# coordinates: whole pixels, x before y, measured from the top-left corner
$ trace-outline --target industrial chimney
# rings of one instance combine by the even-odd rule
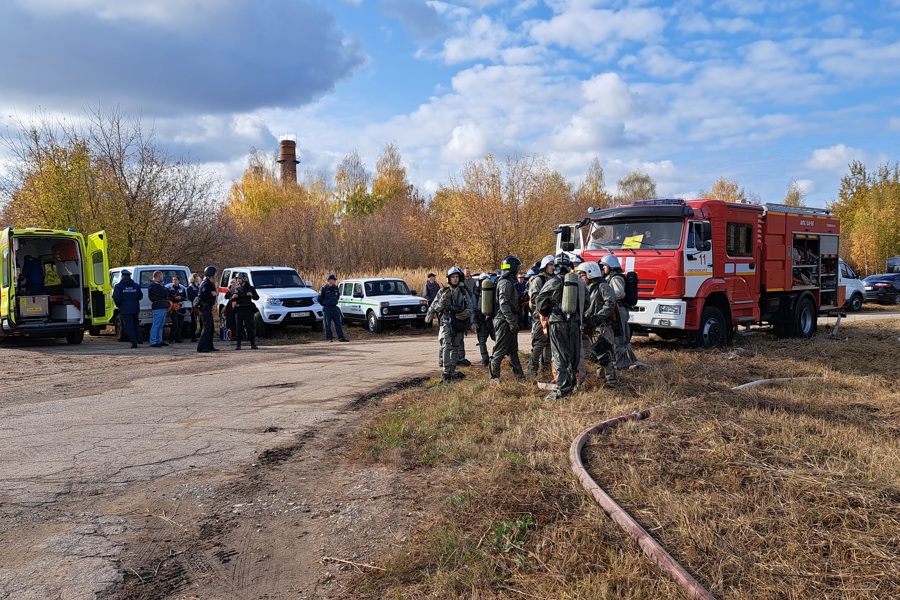
[[[295,185],[297,181],[297,165],[300,161],[296,158],[296,141],[289,139],[280,139],[280,155],[277,162],[281,165],[281,170],[280,174],[282,186]]]

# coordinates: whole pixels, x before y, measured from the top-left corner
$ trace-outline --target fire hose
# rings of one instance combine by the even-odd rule
[[[698,582],[626,511],[601,488],[588,473],[581,459],[581,452],[590,436],[612,429],[625,422],[646,419],[659,406],[642,411],[637,411],[607,420],[584,431],[575,438],[570,447],[569,457],[572,470],[583,486],[610,517],[635,539],[645,554],[650,558],[678,584],[689,598],[697,600],[716,600],[716,598]],[[810,377],[762,379],[731,388],[731,391],[739,391],[764,384],[811,379]],[[688,398],[680,402],[690,401],[696,398]]]

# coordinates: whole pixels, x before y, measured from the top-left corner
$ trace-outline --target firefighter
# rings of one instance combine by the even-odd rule
[[[551,400],[565,397],[571,394],[575,387],[581,354],[581,325],[585,299],[585,286],[579,277],[572,272],[573,266],[572,261],[566,255],[561,253],[555,259],[555,277],[549,280],[541,289],[536,300],[536,306],[539,314],[547,320],[551,352],[556,372],[556,390],[546,397]]]
[[[481,355],[481,366],[489,366],[490,360],[490,353],[488,352],[486,343],[488,338],[494,338],[494,333],[492,319],[484,314],[481,310],[482,302],[482,285],[485,280],[492,280],[492,276],[487,273],[482,273],[475,277],[476,283],[473,297],[477,342],[478,347]]]
[[[465,378],[465,374],[456,370],[461,344],[465,331],[474,325],[474,314],[472,308],[472,299],[463,283],[463,271],[457,267],[451,267],[447,272],[447,286],[441,289],[434,301],[426,313],[426,322],[432,322],[435,316],[439,316],[440,332],[440,341],[442,345],[442,361],[443,368],[442,381],[449,382]]]
[[[528,282],[529,307],[532,313],[532,323],[531,327],[532,339],[531,353],[527,362],[528,374],[532,377],[537,377],[539,371],[549,372],[551,368],[551,356],[549,340],[544,331],[544,325],[535,307],[535,300],[543,285],[554,276],[555,268],[555,258],[551,255],[546,255],[540,262],[538,267],[539,271]]]
[[[584,262],[575,268],[586,285],[586,297],[582,323],[582,339],[583,357],[589,357],[592,362],[598,363],[597,375],[604,378],[607,387],[614,387],[620,383],[614,358],[615,348],[614,336],[611,321],[617,309],[616,295],[605,280],[597,262]]]
[[[521,262],[517,257],[511,255],[504,258],[501,264],[495,292],[495,315],[493,319],[493,324],[495,335],[495,343],[489,367],[491,381],[498,384],[500,380],[500,367],[504,357],[509,357],[509,362],[514,374],[518,378],[524,378],[524,374],[518,355],[518,320],[520,309],[518,292],[515,281]]]
[[[618,369],[627,369],[638,363],[630,345],[631,333],[628,324],[629,314],[628,310],[622,303],[626,293],[625,284],[625,277],[618,258],[612,254],[606,254],[601,259],[600,268],[608,284],[615,294],[617,303],[617,311],[613,322],[615,337],[615,350],[616,358],[615,362]]]

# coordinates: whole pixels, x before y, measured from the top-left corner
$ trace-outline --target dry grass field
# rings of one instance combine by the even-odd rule
[[[356,458],[361,463],[379,463],[427,474],[435,498],[428,520],[399,555],[385,556],[378,569],[359,574],[351,591],[356,598],[511,598],[654,599],[684,597],[681,591],[593,501],[573,476],[568,461],[568,448],[577,434],[605,419],[650,408],[650,418],[628,423],[590,440],[582,456],[593,478],[717,598],[738,600],[820,598],[883,599],[900,597],[900,360],[900,319],[855,322],[851,315],[834,338],[824,327],[813,340],[781,340],[764,331],[738,338],[733,348],[703,353],[681,344],[634,338],[635,352],[652,367],[622,373],[623,386],[607,391],[592,375],[571,398],[550,402],[534,384],[515,382],[506,368],[500,386],[489,384],[484,368],[472,367],[461,384],[442,384],[437,381],[381,399],[378,416],[357,435]],[[733,392],[735,386],[767,378],[795,378]]]

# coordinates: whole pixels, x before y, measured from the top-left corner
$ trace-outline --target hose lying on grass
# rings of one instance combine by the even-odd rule
[[[586,430],[577,436],[570,446],[570,462],[573,471],[583,486],[610,517],[635,539],[646,555],[671,576],[689,598],[697,600],[716,600],[714,596],[699,583],[629,514],[598,485],[588,473],[581,459],[581,452],[590,436],[616,427],[624,422],[649,418],[652,410],[661,407],[654,407],[641,412],[637,411],[602,422]],[[739,391],[763,384],[811,379],[810,377],[790,378],[762,379],[731,388],[732,391]],[[694,399],[690,398],[681,402]]]

